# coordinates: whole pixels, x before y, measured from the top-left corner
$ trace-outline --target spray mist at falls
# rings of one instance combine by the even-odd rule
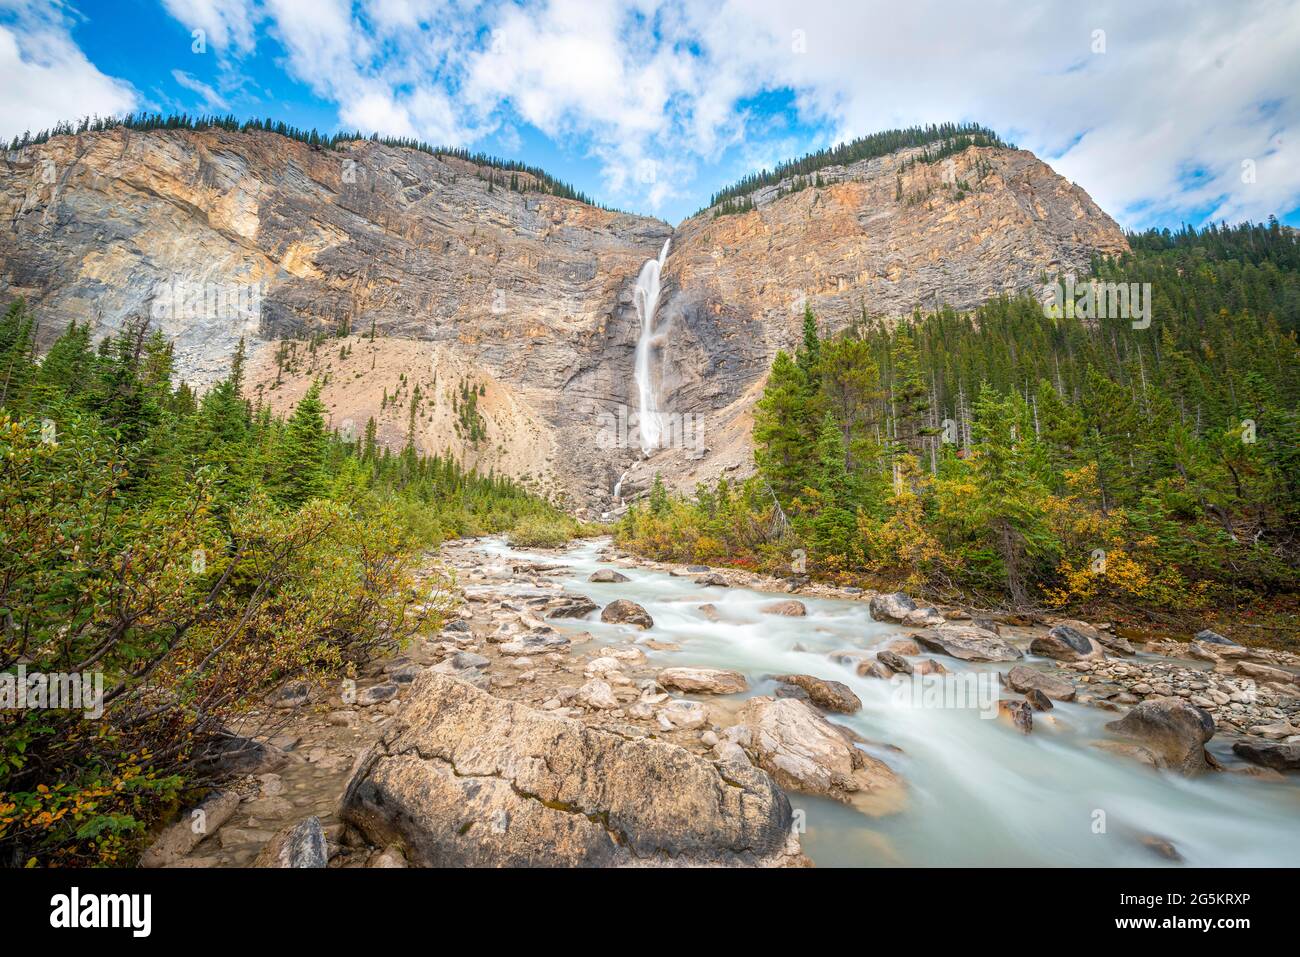
[[[662,340],[655,327],[655,319],[660,293],[660,276],[669,249],[670,239],[665,241],[658,258],[648,260],[640,272],[634,292],[634,302],[641,324],[641,328],[635,352],[635,379],[638,391],[638,427],[642,451],[646,454],[659,447],[663,432],[663,419],[659,408],[658,389],[655,372],[652,368],[652,355]]]

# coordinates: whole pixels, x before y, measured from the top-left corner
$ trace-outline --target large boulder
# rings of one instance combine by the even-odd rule
[[[1076,661],[1093,659],[1104,656],[1103,648],[1100,642],[1075,628],[1068,625],[1058,624],[1053,627],[1044,635],[1037,636],[1030,642],[1029,653],[1064,661]]]
[[[691,668],[680,667],[666,669],[660,672],[657,677],[658,684],[663,688],[688,693],[730,695],[748,690],[748,683],[744,675],[735,671],[700,668]]]
[[[610,623],[630,624],[645,629],[653,628],[654,623],[652,617],[641,605],[626,599],[618,599],[606,606],[602,611],[600,616],[601,622]]]
[[[1151,697],[1137,705],[1122,718],[1107,724],[1106,729],[1143,749],[1151,755],[1154,766],[1176,771],[1185,775],[1193,775],[1215,767],[1204,746],[1215,734],[1214,718],[1207,712],[1180,697]]]
[[[868,607],[871,618],[876,621],[896,622],[903,622],[909,614],[917,610],[917,606],[914,600],[906,594],[901,592],[873,595],[869,601]]]
[[[791,805],[766,773],[734,763],[717,765],[663,740],[625,738],[487,695],[460,681],[428,672],[414,684],[405,706],[359,761],[341,802],[340,817],[377,847],[397,846],[413,866],[779,865],[804,863],[791,829]]]
[[[1024,655],[1020,650],[989,630],[975,625],[948,622],[930,631],[913,634],[910,637],[926,648],[961,660],[974,661],[1007,661],[1021,659]]]
[[[1073,683],[1066,678],[1055,675],[1024,665],[1015,665],[1004,676],[1006,686],[1017,693],[1026,694],[1032,690],[1036,690],[1053,699],[1063,701],[1073,701],[1076,695],[1076,689]]]
[[[313,816],[283,828],[264,846],[252,866],[262,868],[326,868],[329,858],[324,832],[319,817]]]
[[[606,568],[602,568],[594,572],[589,576],[588,581],[594,583],[624,583],[630,581],[629,577],[615,570]]]
[[[758,766],[771,774],[778,784],[786,789],[837,800],[873,816],[900,810],[905,798],[903,782],[888,766],[855,746],[852,741],[852,732],[831,723],[807,703],[793,698],[754,697],[748,700],[738,716],[738,740]]]
[[[815,705],[825,710],[847,714],[856,713],[861,707],[861,700],[848,686],[838,681],[823,679],[804,674],[787,674],[775,676],[775,680],[798,689]]]

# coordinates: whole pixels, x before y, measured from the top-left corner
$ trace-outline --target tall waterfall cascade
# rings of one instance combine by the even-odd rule
[[[662,413],[659,406],[657,370],[653,361],[657,349],[662,343],[662,334],[656,327],[655,322],[661,287],[660,278],[669,249],[671,239],[666,239],[658,258],[648,260],[643,266],[638,278],[634,293],[634,303],[641,325],[640,333],[636,347],[634,376],[638,393],[638,429],[643,454],[648,454],[660,446],[664,430]]]

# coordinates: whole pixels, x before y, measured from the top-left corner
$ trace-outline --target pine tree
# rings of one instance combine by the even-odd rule
[[[1037,577],[1051,550],[1051,537],[1045,521],[1045,504],[1048,492],[1034,471],[1033,435],[1024,401],[1017,395],[1003,396],[986,386],[980,391],[975,404],[974,438],[977,444],[973,473],[975,494],[967,504],[972,520],[985,529],[998,559],[1006,591],[1014,603],[1024,606],[1030,599],[1029,586]]]
[[[9,306],[0,322],[0,406],[15,408],[22,397],[26,396],[27,388],[35,377],[37,369],[34,360],[35,323],[22,298],[18,298]]]
[[[297,405],[285,426],[278,450],[277,499],[290,507],[298,507],[312,498],[322,496],[325,486],[324,469],[328,440],[325,418],[325,408],[320,399],[320,383],[315,381]]]
[[[815,394],[820,387],[821,342],[817,328],[816,320],[810,305],[806,303],[802,323],[802,344],[796,352],[796,363],[804,376],[806,387],[810,395]]]
[[[875,410],[881,396],[879,368],[866,341],[855,337],[844,337],[821,344],[821,385],[828,409],[840,427],[845,469],[852,472],[872,456],[872,427],[876,421]]]
[[[799,366],[782,349],[776,356],[762,396],[756,405],[753,433],[756,463],[779,499],[788,503],[812,482],[815,458],[814,434],[810,417],[810,399],[805,376]]]
[[[53,402],[58,395],[73,398],[83,395],[91,383],[95,366],[95,355],[90,345],[90,325],[78,323],[74,320],[53,344],[41,363],[36,388],[43,403]]]

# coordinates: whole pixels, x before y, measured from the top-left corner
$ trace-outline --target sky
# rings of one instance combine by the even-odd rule
[[[139,110],[269,116],[298,127],[416,137],[432,144],[467,147],[539,166],[604,204],[677,222],[706,205],[711,194],[745,174],[841,141],[884,129],[947,121],[977,121],[1038,156],[1083,188],[1126,229],[1277,217],[1300,227],[1300,0],[1123,0],[1119,2],[847,0],[0,0],[0,138],[47,128],[59,121]]]

